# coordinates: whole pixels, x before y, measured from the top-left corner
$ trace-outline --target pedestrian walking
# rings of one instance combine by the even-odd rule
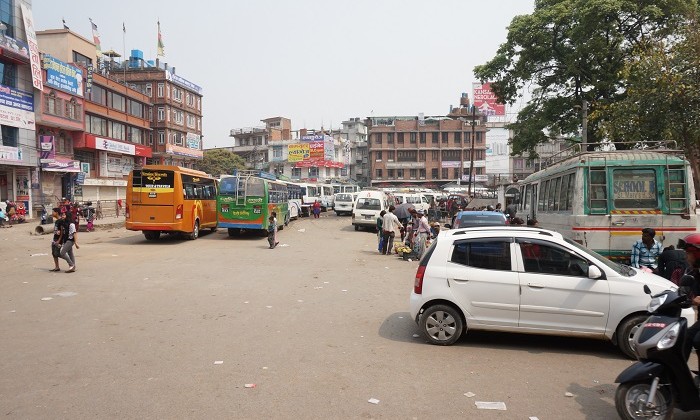
[[[313,209],[314,218],[320,218],[321,206],[321,204],[319,200],[316,200],[313,205],[312,209]]]
[[[414,251],[420,261],[427,247],[427,242],[430,234],[431,228],[428,222],[427,218],[424,214],[423,210],[417,210],[417,234],[416,238],[414,242]]]
[[[277,218],[277,214],[274,210],[271,214],[273,216],[274,220],[274,221],[275,230],[274,241],[276,247],[279,243],[277,235],[278,230],[277,226],[278,226]]]
[[[61,271],[59,264],[59,260],[61,248],[63,242],[64,234],[64,222],[65,218],[62,218],[59,214],[60,209],[58,207],[53,209],[52,216],[55,221],[54,226],[53,236],[51,244],[51,253],[54,263],[54,268],[48,271],[57,272]]]
[[[277,244],[275,239],[277,228],[275,221],[274,216],[270,215],[268,219],[268,235],[269,249],[271,249],[275,248]]]
[[[376,221],[376,225],[378,240],[378,251],[382,253],[383,247],[383,218],[386,213],[386,211],[382,209],[379,216]]]
[[[75,223],[73,223],[72,214],[70,213],[62,213],[63,222],[67,228],[63,231],[66,235],[65,240],[60,251],[60,257],[66,260],[70,267],[64,272],[69,273],[75,272],[76,266],[76,262],[73,250],[74,245],[76,249],[80,249],[77,240],[77,231]]]
[[[388,212],[383,216],[383,239],[384,243],[382,249],[382,255],[391,255],[393,249],[393,245],[395,234],[396,229],[399,227],[400,223],[398,219],[394,214],[395,206],[391,205]]]

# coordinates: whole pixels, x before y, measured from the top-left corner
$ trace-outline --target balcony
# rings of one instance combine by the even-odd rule
[[[231,150],[235,153],[243,153],[256,151],[262,153],[267,153],[268,151],[268,146],[266,145],[247,145],[245,146],[234,146]]]
[[[267,131],[265,127],[244,127],[246,128],[232,129],[230,131],[230,137],[232,137],[238,135],[251,134],[266,133]]]

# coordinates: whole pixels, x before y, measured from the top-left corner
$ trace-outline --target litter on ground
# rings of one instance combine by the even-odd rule
[[[214,361],[214,365],[220,365],[224,363],[223,361]]]
[[[54,299],[51,297],[44,297],[40,299],[43,301],[49,301]]]
[[[466,397],[471,398],[475,396],[477,394],[470,392],[468,392],[464,394]]]
[[[503,411],[507,410],[504,402],[494,402],[476,401],[475,404],[478,409],[495,410],[499,410]]]
[[[575,395],[569,392],[566,392],[565,395],[567,397],[572,397]]]
[[[245,384],[244,387],[247,388],[256,388],[256,384],[248,383],[250,384]]]
[[[298,232],[305,232],[305,230],[303,227],[302,229],[298,229]]]
[[[377,405],[380,401],[380,400],[374,398],[370,398],[368,401],[369,403]]]
[[[66,291],[65,292],[61,292],[53,294],[56,296],[65,297],[69,297],[76,296],[77,294],[76,292]]]

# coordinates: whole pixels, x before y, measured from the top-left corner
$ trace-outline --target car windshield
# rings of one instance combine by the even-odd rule
[[[335,200],[341,202],[350,202],[352,201],[352,197],[351,194],[347,194],[343,193],[341,194],[337,194]]]
[[[503,215],[499,213],[495,213],[491,214],[462,214],[455,222],[455,228],[459,227],[460,228],[469,227],[484,226],[505,225],[506,221]]]
[[[603,264],[617,273],[626,276],[630,277],[636,275],[636,271],[627,265],[621,264],[616,263],[603,256],[592,250],[591,250],[576,242],[567,238],[564,238],[566,242],[570,244],[579,250],[591,255]]]
[[[380,200],[375,198],[359,198],[357,202],[357,209],[372,210],[380,210],[381,208],[380,204]]]

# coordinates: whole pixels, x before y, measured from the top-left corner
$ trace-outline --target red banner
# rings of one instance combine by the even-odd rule
[[[310,160],[319,159],[323,159],[324,157],[324,142],[322,141],[315,141],[313,142],[309,142],[310,156]]]
[[[316,159],[311,158],[307,160],[296,162],[295,167],[298,168],[316,167],[339,168],[344,168],[344,163],[341,162],[329,161],[322,158]]]
[[[473,105],[480,110],[481,114],[487,116],[491,116],[495,115],[500,116],[505,116],[505,104],[497,102],[496,96],[492,91],[489,82],[483,84],[473,83]]]

